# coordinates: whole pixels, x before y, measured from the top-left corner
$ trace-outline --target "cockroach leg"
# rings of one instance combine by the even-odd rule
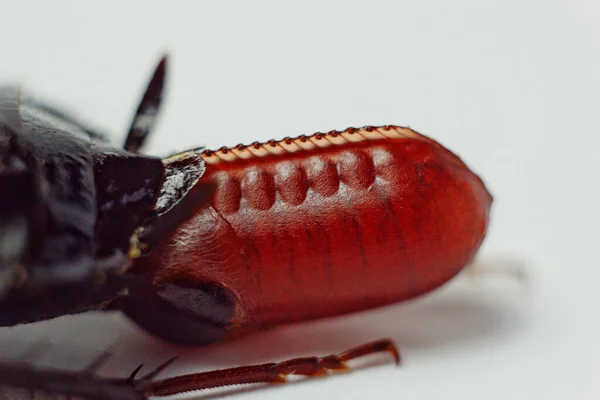
[[[180,376],[149,383],[144,389],[146,396],[169,396],[182,393],[232,385],[259,383],[285,383],[287,375],[300,375],[308,377],[322,376],[326,375],[331,371],[348,371],[347,362],[363,356],[383,352],[392,354],[396,363],[400,364],[400,355],[392,340],[380,340],[357,347],[336,355],[331,355],[324,357],[309,357],[293,359],[278,363],[271,363],[233,368]]]
[[[137,153],[143,146],[156,121],[160,105],[162,99],[166,72],[167,57],[165,55],[159,63],[140,103],[132,121],[129,130],[124,146],[125,150]]]
[[[139,380],[148,382],[155,378],[159,374],[171,365],[179,356],[175,356],[165,362],[157,367]],[[131,373],[127,381],[132,383],[136,381],[136,377],[139,372],[143,367],[143,364],[141,364]]]

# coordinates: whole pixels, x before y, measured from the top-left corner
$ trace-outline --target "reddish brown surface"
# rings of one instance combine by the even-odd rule
[[[251,383],[285,383],[287,375],[303,375],[309,377],[325,376],[330,372],[348,370],[347,362],[363,356],[383,352],[391,354],[394,358],[396,364],[400,364],[400,355],[394,343],[390,340],[381,340],[362,345],[339,354],[334,354],[324,357],[309,357],[292,359],[277,363],[271,363],[239,367],[205,372],[174,377],[150,383],[144,391],[147,396],[169,396],[182,393],[218,387]]]
[[[313,319],[371,308],[418,296],[438,287],[453,277],[471,260],[484,238],[492,199],[481,181],[456,156],[433,141],[404,129],[409,134],[404,137],[362,140],[307,150],[209,163],[204,180],[217,180],[219,186],[211,207],[201,210],[156,251],[142,268],[159,283],[182,277],[192,281],[215,281],[230,289],[240,301],[235,326],[244,330],[300,320]],[[337,134],[320,135],[311,137],[317,140],[337,140]],[[214,157],[214,152],[208,152],[206,157]]]

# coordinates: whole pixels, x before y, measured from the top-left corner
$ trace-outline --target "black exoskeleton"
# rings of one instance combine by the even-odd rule
[[[16,88],[0,88],[0,326],[8,326],[101,308],[104,303],[117,297],[124,291],[145,291],[145,283],[127,273],[131,258],[138,256],[188,216],[193,209],[210,195],[212,188],[197,184],[206,166],[196,150],[163,159],[138,154],[155,122],[162,96],[165,78],[166,58],[162,58],[134,117],[123,150],[112,146],[104,136],[87,127],[65,113],[26,97]]]

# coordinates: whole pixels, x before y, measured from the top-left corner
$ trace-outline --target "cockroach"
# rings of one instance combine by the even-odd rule
[[[162,159],[140,154],[156,118],[163,94],[167,60],[162,58],[136,112],[123,149],[113,147],[105,137],[68,114],[30,98],[11,87],[0,89],[0,326],[9,326],[94,310],[121,311],[144,330],[168,342],[189,346],[201,346],[281,324],[331,317],[399,302],[430,292],[452,279],[473,259],[486,235],[492,198],[481,179],[457,156],[435,141],[408,128],[392,126],[354,128],[215,150],[198,148]],[[232,384],[280,382],[289,374],[312,375],[345,368],[348,360],[374,352],[390,352],[400,361],[394,342],[382,339],[333,356],[301,358],[280,363],[241,367],[159,380],[153,379],[167,364],[142,378],[104,379],[93,374],[46,370],[10,363],[0,364],[0,384],[93,399],[142,399]]]

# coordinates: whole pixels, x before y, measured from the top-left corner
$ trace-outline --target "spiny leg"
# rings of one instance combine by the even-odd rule
[[[331,355],[324,357],[309,357],[293,359],[278,363],[271,363],[233,368],[180,376],[149,383],[144,389],[145,396],[168,396],[187,392],[232,385],[259,383],[285,383],[287,375],[301,375],[309,377],[326,375],[329,371],[341,371],[348,370],[347,362],[360,357],[381,352],[391,353],[398,365],[400,361],[400,355],[394,343],[390,340],[381,340],[357,347],[336,355]]]
[[[166,73],[167,56],[164,56],[160,61],[148,86],[131,123],[127,137],[124,145],[124,149],[131,152],[138,152],[144,144],[156,121],[162,99]]]

